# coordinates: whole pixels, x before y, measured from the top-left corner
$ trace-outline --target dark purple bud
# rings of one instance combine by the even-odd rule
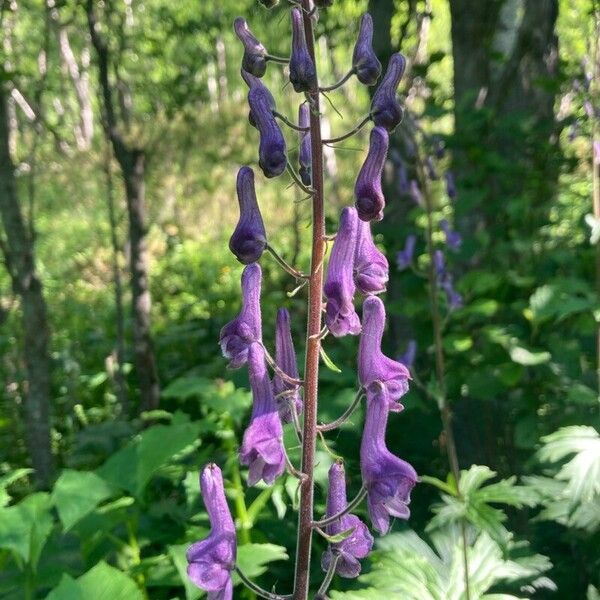
[[[396,97],[396,92],[406,66],[406,58],[401,54],[396,52],[391,58],[387,70],[381,83],[373,97],[371,105],[371,113],[374,124],[385,128],[388,132],[392,132],[401,122],[403,115],[403,111]]]
[[[304,185],[310,186],[312,178],[312,160],[311,137],[310,131],[300,132],[299,166],[299,174]],[[298,123],[299,127],[304,128],[310,127],[310,106],[305,102],[299,106]]]
[[[290,80],[296,92],[306,92],[316,88],[316,70],[312,59],[309,53],[304,30],[302,10],[296,7],[292,9],[291,13],[292,25],[292,49],[289,62]]]
[[[425,159],[424,164],[427,175],[430,180],[437,180],[439,177],[435,165],[431,156],[427,156]]]
[[[248,480],[248,485],[252,486],[262,479],[265,483],[270,485],[285,469],[285,457],[282,439],[283,433],[282,426],[267,369],[264,350],[260,343],[256,342],[251,344],[248,353],[248,366],[250,383],[253,399],[253,405],[250,423],[244,434],[240,452],[240,463],[249,467]]]
[[[265,176],[269,178],[279,176],[287,167],[287,153],[285,140],[280,128],[273,114],[275,103],[272,95],[259,79],[242,70],[242,76],[249,86],[248,99],[250,110],[249,120],[258,130],[260,135],[259,152],[259,164]]]
[[[284,308],[280,308],[277,313],[275,343],[276,350],[275,359],[276,364],[281,371],[291,379],[299,379],[296,356],[292,336],[289,312]],[[292,414],[291,405],[295,405],[296,413],[300,414],[302,410],[302,402],[299,391],[299,386],[283,378],[276,372],[273,378],[273,389],[281,420],[285,423],[292,421]]]
[[[419,186],[417,180],[410,180],[409,187],[409,195],[414,202],[420,207],[424,207],[424,200]]]
[[[445,234],[446,244],[450,249],[455,250],[459,249],[462,244],[462,239],[461,235],[457,232],[451,229],[450,225],[446,219],[442,219],[440,222],[440,227]]]
[[[361,19],[358,37],[354,49],[352,61],[352,66],[359,81],[365,85],[370,86],[374,85],[381,75],[382,67],[380,62],[374,52],[372,44],[373,36],[373,22],[370,14],[365,13]]]
[[[240,217],[237,225],[229,241],[229,248],[240,262],[247,265],[259,260],[267,244],[266,234],[255,191],[254,180],[254,173],[250,167],[242,167],[238,172],[236,186],[240,212]]]
[[[438,285],[446,294],[449,309],[454,310],[462,307],[463,303],[462,297],[454,288],[452,275],[446,270],[444,255],[441,250],[436,250],[433,259],[436,276]]]
[[[251,32],[245,19],[241,17],[237,17],[234,22],[234,29],[237,36],[244,46],[244,52],[242,60],[242,68],[247,72],[257,77],[262,77],[266,71],[267,62],[266,58],[267,52],[265,48]]]
[[[385,309],[382,301],[377,296],[369,296],[363,303],[363,328],[359,343],[358,360],[358,374],[360,383],[368,392],[385,388],[387,397],[390,402],[389,409],[399,413],[404,407],[397,401],[408,391],[410,374],[407,368],[402,364],[384,355],[381,349],[381,345],[385,326]]]
[[[186,553],[188,563],[187,574],[190,580],[198,587],[208,592],[208,600],[231,600],[233,596],[233,587],[231,573],[235,567],[236,555],[236,537],[235,526],[226,501],[221,471],[217,465],[209,464],[204,469],[200,478],[201,492],[211,525],[211,532],[207,538],[190,546]]]
[[[463,299],[462,295],[453,288],[452,283],[451,283],[445,287],[447,298],[449,310],[457,310],[463,306]]]
[[[322,556],[321,564],[324,571],[328,570],[335,553],[340,554],[336,567],[336,573],[342,577],[353,578],[360,574],[361,566],[359,559],[365,558],[372,548],[374,540],[367,527],[356,515],[347,514],[326,527],[326,533],[332,537],[353,528],[352,534],[341,542],[332,543]],[[347,499],[344,466],[339,462],[335,462],[329,469],[329,481],[326,511],[326,517],[330,517],[344,510],[348,506]]]
[[[412,339],[408,341],[406,348],[405,353],[398,358],[399,362],[403,363],[409,370],[413,367],[416,355],[417,345],[415,340]]]
[[[262,274],[260,266],[256,263],[246,266],[241,276],[242,298],[242,308],[238,316],[222,328],[220,335],[220,343],[224,357],[230,360],[229,368],[238,368],[247,362],[248,350],[251,343],[261,340],[262,334],[260,299]]]
[[[445,260],[443,252],[440,250],[435,250],[433,258],[434,266],[436,273],[439,281],[446,277],[447,273],[445,266]]]
[[[389,137],[387,131],[381,127],[374,127],[371,132],[369,150],[356,181],[354,191],[356,208],[360,219],[364,221],[380,221],[383,217],[383,210],[385,206],[385,199],[382,191],[381,180],[389,143]]]
[[[366,417],[360,452],[362,480],[367,490],[368,511],[374,528],[382,534],[388,533],[390,516],[408,520],[410,513],[408,506],[411,491],[419,478],[411,465],[391,453],[387,448],[385,441],[389,401],[387,389],[382,386],[379,390],[368,392]]]
[[[385,291],[389,276],[388,277],[389,268],[387,259],[384,255],[376,246],[373,241],[370,223],[358,219],[358,226],[356,250],[354,260],[354,280],[357,288],[365,295],[381,293]]]
[[[440,139],[436,137],[434,141],[434,149],[435,155],[437,159],[443,159],[446,153],[445,145],[443,141],[443,140]]]
[[[455,181],[453,173],[451,171],[447,171],[444,176],[446,185],[446,192],[450,200],[455,200],[457,197],[457,190]]]
[[[406,239],[404,249],[398,252],[396,257],[396,261],[398,270],[403,270],[407,268],[411,265],[413,259],[416,242],[416,236],[411,234]]]
[[[360,334],[361,325],[353,303],[355,288],[353,277],[353,265],[357,238],[358,220],[355,208],[347,207],[342,210],[339,228],[332,249],[324,288],[324,292],[327,299],[325,322],[332,334],[337,337]]]

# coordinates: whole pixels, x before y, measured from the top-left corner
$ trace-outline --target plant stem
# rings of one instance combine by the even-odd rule
[[[417,156],[416,165],[420,181],[423,185],[423,196],[427,218],[426,239],[427,249],[429,256],[428,280],[429,284],[432,322],[434,340],[436,377],[439,389],[438,399],[444,434],[444,442],[451,470],[455,480],[459,498],[462,498],[460,487],[460,472],[456,445],[452,425],[452,413],[447,398],[447,391],[445,377],[445,364],[442,337],[442,320],[440,315],[439,298],[439,289],[434,260],[432,201],[427,178],[419,156]],[[464,520],[461,525],[464,566],[464,577],[466,600],[471,600],[470,592],[466,532]]]
[[[300,487],[300,499],[295,567],[293,600],[307,600],[309,591],[311,550],[313,530],[312,525],[313,517],[314,475],[317,422],[318,379],[321,341],[318,335],[321,330],[322,316],[323,263],[325,247],[324,237],[325,231],[323,184],[323,163],[318,80],[314,87],[307,95],[311,104],[310,122],[312,157],[312,186],[314,190],[312,197],[312,246],[309,285],[308,315],[304,379],[304,420],[301,470],[306,476]],[[316,67],[314,44],[313,24],[308,14],[310,10],[310,0],[302,0],[304,29],[309,53]]]

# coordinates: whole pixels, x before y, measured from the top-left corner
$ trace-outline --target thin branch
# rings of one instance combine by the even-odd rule
[[[314,190],[306,186],[301,180],[299,176],[295,171],[292,165],[288,161],[287,166],[288,172],[293,180],[300,188],[303,191],[311,196],[314,196]]]
[[[354,398],[350,405],[339,418],[329,423],[321,424],[317,426],[318,431],[323,432],[330,431],[335,429],[339,427],[346,422],[356,409],[359,405],[364,393],[363,387],[357,393]]]
[[[340,555],[339,551],[332,550],[333,557],[329,565],[327,572],[323,581],[317,592],[317,597],[319,597],[326,594],[332,581],[336,571],[337,564],[340,559]]]
[[[288,273],[293,276],[297,279],[308,279],[308,275],[304,274],[287,263],[273,248],[273,247],[267,244],[266,248],[280,266]]]
[[[300,132],[305,133],[310,131],[310,127],[301,127],[295,124],[282,114],[277,111],[273,111],[273,115],[278,118],[287,125],[291,128],[295,130]]]
[[[331,144],[340,142],[345,140],[351,137],[360,131],[371,119],[371,115],[367,115],[355,128],[345,134],[338,137],[327,139],[322,140],[322,144]]]
[[[275,55],[267,54],[265,56],[265,60],[270,61],[275,63],[287,65],[289,62],[289,58],[281,57]]]
[[[354,499],[341,511],[337,513],[330,517],[325,518],[318,521],[312,521],[312,528],[321,528],[331,524],[342,518],[344,516],[352,511],[355,507],[359,505],[367,494],[367,488],[363,485]]]
[[[352,68],[336,83],[329,86],[321,87],[319,89],[320,92],[330,92],[335,90],[341,87],[345,83],[355,74],[356,70]]]
[[[235,571],[245,585],[251,590],[261,597],[270,600],[291,600],[293,595],[282,595],[270,592],[262,588],[253,582],[236,566]]]

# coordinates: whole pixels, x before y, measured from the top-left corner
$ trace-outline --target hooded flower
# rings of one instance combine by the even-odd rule
[[[201,492],[211,525],[210,535],[205,540],[195,543],[188,548],[186,555],[188,563],[187,572],[189,578],[195,585],[208,592],[208,600],[231,600],[233,596],[233,588],[231,576],[231,572],[234,568],[236,557],[236,538],[235,527],[226,501],[221,470],[216,464],[209,464],[204,469],[200,478]]]
[[[260,80],[252,75],[242,70],[242,76],[249,86],[248,99],[250,110],[249,120],[258,130],[260,135],[259,152],[259,164],[265,176],[269,178],[279,176],[287,167],[287,152],[285,140],[278,124],[273,114],[275,103],[272,95]]]
[[[336,337],[341,337],[348,334],[357,335],[361,329],[360,321],[354,307],[353,300],[355,289],[353,278],[353,266],[357,236],[358,221],[355,208],[345,207],[341,213],[339,229],[332,248],[324,289],[324,293],[327,298],[325,322],[332,334]]]
[[[251,343],[248,352],[248,366],[250,383],[253,399],[253,405],[250,423],[244,434],[240,452],[240,463],[249,467],[248,480],[248,485],[253,486],[262,478],[266,484],[272,484],[277,476],[282,474],[285,469],[285,457],[282,439],[283,431],[266,365],[264,350],[260,343]]]
[[[300,135],[299,164],[300,162],[299,174],[304,185],[310,186],[312,179],[312,160],[311,137],[310,131],[302,131]],[[298,125],[302,128],[306,128],[310,126],[310,109],[308,103],[304,102],[299,106]]]
[[[374,85],[381,75],[382,67],[380,62],[374,52],[372,44],[373,36],[373,22],[370,14],[366,13],[361,18],[358,37],[353,51],[352,66],[359,81],[365,85],[370,86]]]
[[[358,219],[358,233],[354,263],[354,280],[357,288],[364,294],[377,294],[385,291],[388,278],[388,273],[389,269],[387,260],[381,251],[375,245],[372,238],[370,223]]]
[[[446,244],[450,249],[454,250],[458,250],[462,244],[462,238],[459,233],[451,229],[450,225],[446,219],[442,219],[440,222],[440,227],[445,234]]]
[[[242,69],[257,77],[261,77],[266,73],[267,59],[266,60],[267,52],[265,48],[251,32],[245,19],[239,17],[234,20],[234,29],[237,36],[244,46],[244,52],[242,60]]]
[[[374,540],[367,527],[356,515],[346,514],[325,528],[328,535],[335,536],[350,529],[354,529],[350,536],[340,542],[332,543],[322,556],[321,564],[324,571],[328,570],[335,552],[340,555],[336,566],[336,574],[346,578],[353,578],[359,576],[361,569],[361,565],[358,559],[365,558],[371,550]],[[342,511],[347,507],[346,486],[344,468],[340,462],[336,462],[329,468],[329,482],[326,512],[326,517],[330,517]]]
[[[296,92],[307,92],[316,87],[316,70],[312,59],[309,53],[304,30],[302,10],[296,7],[292,9],[291,13],[292,27],[292,49],[289,64],[290,80]]]
[[[289,312],[284,308],[278,310],[276,323],[275,346],[276,350],[275,359],[276,364],[283,373],[292,379],[298,379],[299,377],[295,351],[292,337]],[[284,379],[276,372],[273,378],[273,389],[278,407],[280,417],[283,422],[292,422],[291,404],[293,401],[297,414],[301,414],[302,406],[298,385]],[[286,394],[278,398],[277,395]]]
[[[262,337],[262,332],[260,300],[262,273],[260,266],[256,263],[246,266],[241,276],[242,298],[242,308],[238,316],[222,328],[220,335],[220,344],[224,358],[230,359],[229,368],[238,368],[247,362],[249,345],[256,341],[260,341]]]
[[[369,296],[363,304],[363,328],[360,340],[358,354],[358,374],[360,383],[368,393],[384,388],[390,402],[389,409],[398,412],[404,408],[398,401],[408,390],[408,382],[410,374],[406,366],[384,355],[381,348],[386,316],[383,303],[377,296]]]
[[[360,451],[361,470],[363,482],[367,490],[367,501],[369,514],[374,528],[382,534],[388,533],[390,516],[406,519],[411,515],[408,506],[410,502],[410,492],[419,478],[411,465],[391,453],[386,446],[385,437],[390,401],[386,387],[382,386],[375,390],[367,392],[367,410]]]
[[[236,187],[240,213],[239,221],[229,241],[229,248],[240,262],[247,265],[259,260],[267,244],[266,234],[255,191],[253,170],[246,166],[238,171]]]
[[[383,127],[390,133],[398,126],[402,119],[403,111],[396,97],[396,92],[406,66],[406,59],[401,53],[392,54],[387,70],[381,83],[373,96],[371,106],[371,113],[374,124]]]
[[[398,252],[396,257],[396,261],[398,270],[403,270],[410,266],[413,259],[416,242],[416,236],[411,234],[406,239],[404,249]]]
[[[379,220],[383,219],[383,212],[385,201],[381,186],[381,179],[389,144],[389,137],[387,131],[381,127],[374,127],[371,132],[369,150],[356,181],[354,191],[356,208],[360,219],[364,221]]]

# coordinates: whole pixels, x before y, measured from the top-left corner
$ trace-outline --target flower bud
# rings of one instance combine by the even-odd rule
[[[253,170],[249,167],[242,167],[238,172],[236,187],[240,213],[239,221],[229,241],[229,248],[240,262],[247,265],[258,261],[266,247],[267,243],[265,228],[258,204],[255,191]]]
[[[354,191],[356,208],[360,219],[364,221],[382,220],[385,201],[381,185],[381,177],[388,149],[389,139],[387,131],[382,127],[374,127],[371,132],[369,150],[356,181]]]
[[[267,64],[266,55],[267,53],[265,48],[251,32],[245,19],[239,17],[234,20],[234,29],[237,36],[244,46],[244,52],[242,60],[242,68],[247,72],[257,77],[261,77],[265,74]]]
[[[290,80],[296,92],[306,92],[316,88],[316,70],[312,59],[309,53],[304,30],[302,10],[296,7],[292,9],[291,13],[292,25],[292,49],[289,62]]]
[[[462,238],[460,234],[456,231],[451,229],[450,225],[446,219],[442,219],[440,222],[440,227],[445,234],[446,244],[450,249],[454,250],[458,250],[462,244]]]
[[[370,14],[365,13],[361,19],[358,37],[354,49],[352,61],[352,66],[359,81],[365,85],[370,86],[374,85],[381,75],[382,67],[374,52],[372,44],[373,36],[373,22]]]
[[[358,233],[354,263],[354,280],[357,288],[364,294],[378,294],[385,291],[389,276],[389,268],[387,259],[374,243],[371,232],[371,227],[369,222],[358,220]]]
[[[325,323],[335,337],[341,337],[347,335],[357,335],[361,329],[360,321],[354,307],[353,300],[355,289],[353,278],[353,266],[357,236],[358,219],[354,208],[347,207],[342,210],[339,227],[331,253],[324,290],[327,301],[325,315]]]
[[[311,186],[312,176],[312,159],[311,136],[310,131],[300,132],[299,169],[299,174],[303,184],[307,186]],[[310,126],[310,109],[308,103],[304,102],[299,107],[298,123],[299,127],[305,128]]]
[[[406,58],[401,54],[396,52],[391,58],[387,70],[381,83],[373,96],[371,107],[371,114],[374,124],[385,128],[389,132],[391,132],[398,126],[402,119],[403,111],[396,97],[396,92],[406,65]]]

